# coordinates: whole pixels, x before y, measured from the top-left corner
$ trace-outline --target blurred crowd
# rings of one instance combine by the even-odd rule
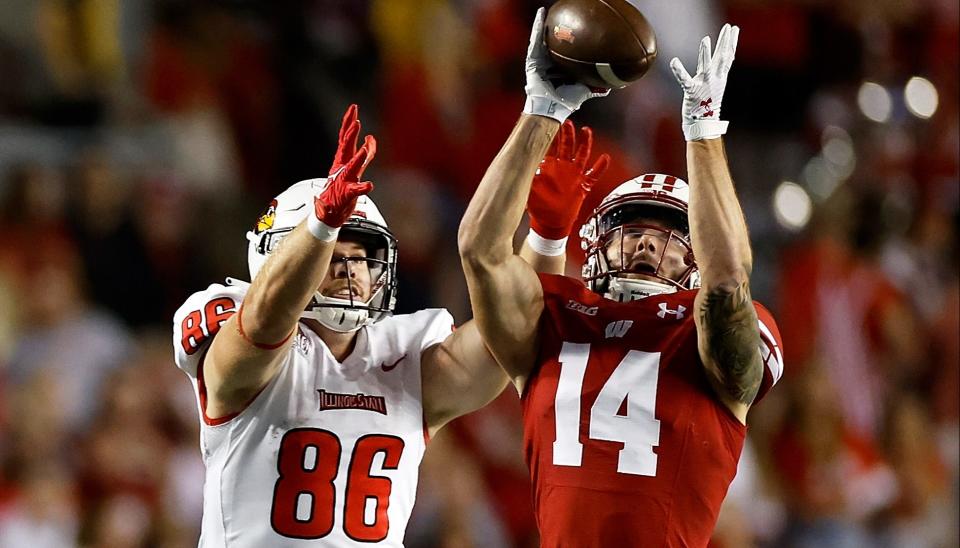
[[[202,507],[198,417],[192,387],[172,363],[171,315],[188,295],[228,276],[247,279],[244,233],[271,196],[298,180],[327,173],[340,116],[350,102],[358,103],[365,130],[377,135],[381,152],[369,171],[375,198],[400,242],[399,312],[443,305],[462,323],[471,317],[456,250],[455,230],[466,202],[523,107],[522,62],[535,0],[5,0],[0,3],[0,420],[0,548],[170,548],[196,545]],[[699,39],[731,20],[743,30],[723,109],[730,162],[754,242],[753,295],[772,309],[784,334],[785,377],[752,414],[747,446],[712,542],[715,547],[957,547],[960,408],[960,284],[958,274],[960,175],[958,6],[955,0],[635,0],[658,32],[661,61],[643,81],[586,106],[576,119],[595,128],[599,148],[614,155],[613,166],[586,203],[582,216],[615,184],[646,171],[685,174],[679,91],[666,66],[673,55],[692,63]],[[517,396],[509,390],[492,405],[449,426],[427,449],[408,547],[536,547]],[[917,107],[904,87],[916,76],[934,88],[933,106]],[[569,272],[575,276],[583,258],[571,237]]]

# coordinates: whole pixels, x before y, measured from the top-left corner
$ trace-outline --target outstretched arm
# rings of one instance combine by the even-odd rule
[[[370,183],[360,182],[364,170],[376,153],[376,141],[369,135],[358,151],[357,145],[360,129],[356,106],[352,105],[345,116],[340,134],[340,142],[327,185],[314,199],[313,212],[287,236],[270,256],[252,282],[237,313],[227,320],[212,342],[203,364],[204,383],[207,391],[207,414],[212,417],[222,417],[241,410],[276,374],[289,347],[286,343],[295,329],[300,315],[320,285],[328,269],[340,227],[354,210],[358,196],[368,193],[373,187]]]
[[[527,209],[531,222],[531,231],[518,255],[537,272],[562,274],[565,266],[566,237],[571,232],[583,200],[607,166],[610,158],[604,153],[590,168],[586,167],[591,147],[590,130],[583,127],[581,143],[577,146],[573,124],[567,121],[537,169],[527,201]],[[463,325],[442,343],[428,349],[423,358],[424,375],[423,380],[424,412],[431,435],[446,422],[484,406],[501,393],[508,379],[484,343],[475,320]]]
[[[700,274],[702,287],[696,298],[696,312],[699,352],[710,380],[720,398],[743,423],[759,388],[763,373],[757,315],[751,296],[749,279],[752,268],[752,257],[746,224],[735,191],[721,137],[725,133],[727,123],[718,119],[727,76],[734,58],[739,32],[739,27],[725,25],[720,34],[715,52],[711,53],[710,37],[702,40],[696,76],[691,77],[676,58],[670,64],[684,91],[684,133],[687,140],[687,159],[690,190],[689,213],[692,243]]]
[[[513,236],[522,217],[534,172],[559,127],[556,121],[548,118],[524,114],[501,150],[488,169],[468,207],[460,226],[458,243],[475,319],[486,345],[517,386],[522,385],[535,359],[535,334],[543,304],[540,282],[531,266],[513,252]]]
[[[587,99],[606,94],[594,92],[582,84],[555,86],[545,77],[549,62],[544,41],[543,25],[545,10],[541,8],[533,25],[526,63],[527,97],[524,112],[507,141],[486,172],[461,222],[458,241],[474,314],[483,341],[520,390],[534,362],[536,329],[543,306],[542,288],[534,270],[513,251],[513,236],[521,219],[534,174],[562,122]]]

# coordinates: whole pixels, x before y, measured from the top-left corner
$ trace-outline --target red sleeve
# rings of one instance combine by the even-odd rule
[[[758,317],[761,340],[761,353],[764,365],[763,377],[759,391],[753,403],[758,403],[766,394],[782,377],[784,369],[782,343],[780,332],[774,319],[770,312],[760,303],[754,302]]]

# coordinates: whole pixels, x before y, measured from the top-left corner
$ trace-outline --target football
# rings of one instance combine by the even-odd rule
[[[558,0],[548,11],[545,21],[546,45],[552,60],[563,73],[589,86],[608,88],[622,88],[642,77],[654,62],[657,52],[655,32],[641,12],[627,0]]]

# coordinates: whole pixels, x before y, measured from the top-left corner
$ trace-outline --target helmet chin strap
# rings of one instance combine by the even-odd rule
[[[655,295],[677,292],[678,287],[664,283],[641,279],[631,279],[616,277],[611,277],[605,296],[613,300],[620,302],[627,302],[644,298]]]
[[[349,300],[323,296],[317,293],[314,300],[319,304],[324,306],[305,310],[300,317],[314,319],[333,331],[344,333],[354,332],[371,322],[368,309],[346,308],[358,304]]]

